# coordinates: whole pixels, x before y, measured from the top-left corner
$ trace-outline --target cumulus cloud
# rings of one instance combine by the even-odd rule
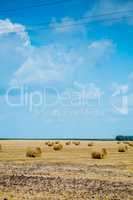
[[[2,72],[0,75],[0,82],[3,87],[6,87],[14,72],[15,71],[20,67],[30,54],[31,50],[32,52],[32,47],[31,45],[29,36],[27,32],[26,31],[26,27],[22,25],[17,23],[13,23],[8,19],[4,20],[0,20],[0,64],[0,69]]]
[[[18,85],[48,83],[67,83],[73,81],[75,73],[79,70],[81,72],[84,67],[92,67],[100,63],[111,55],[111,54],[115,48],[115,46],[111,40],[101,40],[89,42],[85,40],[80,41],[75,37],[72,38],[70,43],[65,39],[63,43],[59,40],[53,42],[46,45],[40,46],[35,46],[31,44],[30,39],[25,26],[17,23],[13,23],[7,19],[5,20],[0,20],[0,44],[1,48],[0,52],[0,56],[2,63],[5,67],[6,71],[10,77],[9,85]],[[67,22],[71,19],[67,18],[63,22]],[[9,60],[5,59],[9,55]],[[11,34],[14,33],[14,35]]]
[[[14,76],[12,80],[11,79],[11,84],[19,83],[20,84],[38,83],[65,82],[69,81],[74,72],[83,67],[84,66],[92,67],[98,63],[102,62],[102,59],[108,57],[112,52],[114,48],[114,45],[112,41],[108,40],[99,40],[101,41],[97,41],[90,43],[88,46],[87,44],[82,47],[74,46],[70,48],[64,47],[64,45],[58,44],[54,44],[41,47],[37,48],[36,47],[31,55],[24,63],[14,74]]]
[[[53,44],[55,45],[49,45],[37,48],[34,48],[34,50],[30,57],[28,57],[27,61],[26,59],[23,65],[14,73],[14,77],[11,81],[11,84],[17,83],[22,84],[41,83],[62,82],[67,81],[68,75],[70,76],[72,74],[76,67],[78,67],[82,62],[82,57],[75,52],[74,49],[68,49],[61,45]]]
[[[26,30],[25,26],[21,25],[23,24],[13,23],[8,19],[5,20],[0,20],[0,35],[7,35],[11,33],[15,33],[18,34],[23,42],[24,46],[26,46],[30,45],[30,40],[27,32],[26,31]]]

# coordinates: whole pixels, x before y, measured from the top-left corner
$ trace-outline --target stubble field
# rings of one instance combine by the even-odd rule
[[[44,141],[5,141],[0,141],[2,148],[0,151],[0,200],[20,200],[24,199],[39,200],[92,200],[90,199],[99,200],[133,200],[133,147],[127,144],[119,144],[115,141],[80,141],[80,144],[76,144],[71,141],[71,143],[66,145],[66,141],[58,141],[64,148],[53,150],[53,144],[48,146]],[[101,152],[102,148],[106,149],[107,153],[102,159],[92,158],[92,152]],[[29,149],[36,149],[36,147],[41,147],[41,153],[36,156],[25,156]],[[122,152],[117,151],[122,147],[126,147],[126,151]]]

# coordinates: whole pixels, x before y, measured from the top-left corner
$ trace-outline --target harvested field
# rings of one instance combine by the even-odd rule
[[[133,200],[133,147],[129,146],[127,151],[122,153],[118,152],[119,145],[116,141],[109,142],[97,141],[93,141],[93,146],[88,149],[88,141],[81,141],[79,146],[71,144],[67,146],[65,141],[59,142],[65,147],[60,151],[55,151],[50,147],[45,145],[45,141],[1,141],[2,149],[0,153],[0,199],[17,200],[27,199],[36,200],[66,200],[70,199],[75,200],[92,200],[90,199],[99,200]],[[32,158],[26,157],[25,155],[27,148],[35,148],[39,146],[42,150],[42,155],[38,157]],[[103,159],[92,159],[91,154],[95,149],[101,149],[106,148],[108,152],[107,156]]]

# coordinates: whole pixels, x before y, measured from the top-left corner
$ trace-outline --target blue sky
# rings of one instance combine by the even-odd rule
[[[132,106],[133,94],[133,15],[133,2],[121,0],[76,0],[62,1],[58,3],[54,0],[40,0],[42,1],[30,0],[21,2],[16,0],[12,1],[6,0],[1,2],[0,15],[0,112],[0,137],[39,137],[43,138],[54,137],[100,138],[109,138],[114,137],[118,134],[132,135],[133,131],[133,126],[132,122],[133,114]]]

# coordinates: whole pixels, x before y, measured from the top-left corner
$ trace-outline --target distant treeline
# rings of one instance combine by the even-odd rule
[[[74,140],[87,141],[91,141],[89,140],[96,141],[116,141],[114,140],[121,141],[133,141],[133,136],[127,136],[119,135],[117,136],[115,137],[117,138],[0,138],[0,140],[45,140],[43,141],[48,140]]]
[[[133,141],[133,136],[128,136],[118,135],[117,137],[116,135],[116,140],[119,141]]]

